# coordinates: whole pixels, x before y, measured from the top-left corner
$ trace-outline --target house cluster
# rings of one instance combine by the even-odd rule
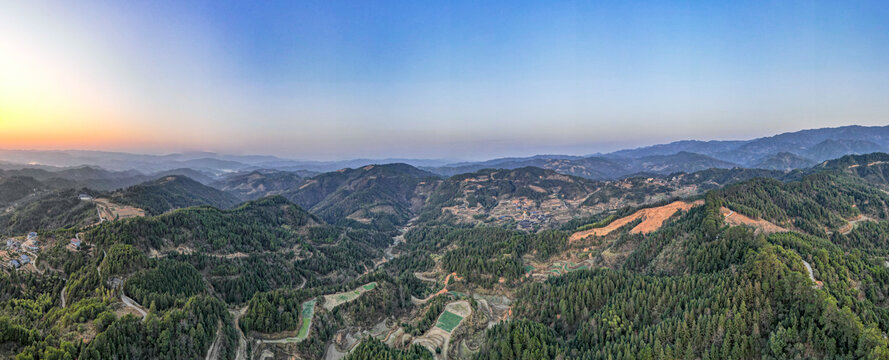
[[[9,261],[10,266],[17,269],[22,266],[26,265],[31,262],[31,260],[29,256],[25,254],[22,254],[18,259],[14,259]]]
[[[26,235],[26,240],[22,243],[13,238],[7,239],[5,243],[6,247],[4,254],[12,255],[7,264],[12,268],[17,269],[32,262],[31,255],[23,253],[17,257],[13,254],[25,251],[29,252],[33,254],[39,251],[40,247],[37,232],[32,232]]]
[[[36,232],[32,232],[27,235],[26,240],[23,245],[24,249],[35,253],[40,251],[40,245],[38,235]]]
[[[70,241],[69,245],[74,249],[79,249],[81,245],[81,241],[79,239],[75,238],[71,238]]]
[[[524,213],[523,219],[518,222],[518,227],[522,229],[527,230],[531,229],[538,225],[543,225],[548,219],[548,215],[537,211],[532,211],[529,213]]]
[[[534,202],[522,199],[514,199],[511,201],[514,211],[509,211],[509,212],[516,215],[506,214],[498,216],[497,219],[503,221],[516,221],[518,229],[527,230],[532,230],[536,227],[544,225],[550,218],[549,214],[546,212],[538,209]]]

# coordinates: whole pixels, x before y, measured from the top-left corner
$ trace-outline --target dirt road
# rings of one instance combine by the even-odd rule
[[[236,310],[230,310],[230,312],[234,318],[234,324],[239,336],[238,344],[238,348],[235,360],[247,360],[246,350],[247,340],[244,334],[239,325],[239,320],[246,312],[249,306],[244,306],[243,308]]]
[[[125,305],[134,309],[142,315],[142,319],[145,320],[144,319],[147,315],[147,313],[141,305],[140,305],[135,301],[127,296],[122,292],[121,293],[121,298],[123,302]]]
[[[221,338],[222,340],[222,322],[220,321],[217,327],[216,337],[214,341],[209,348],[205,360],[213,360],[221,358],[219,353],[221,348],[220,343]]]

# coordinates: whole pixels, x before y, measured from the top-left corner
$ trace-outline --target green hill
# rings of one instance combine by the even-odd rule
[[[289,190],[296,189],[304,183],[305,179],[294,172],[280,171],[253,171],[248,173],[230,175],[211,184],[214,187],[232,194],[244,200],[251,200],[270,195],[277,195]]]
[[[406,164],[389,164],[385,165],[370,165],[355,169],[347,169],[326,173],[310,178],[298,188],[281,194],[328,222],[354,226],[369,226],[376,229],[393,230],[394,226],[404,224],[422,208],[428,195],[434,190],[440,180],[435,175]]]
[[[883,153],[872,153],[863,155],[848,155],[838,159],[826,161],[814,167],[814,170],[833,170],[861,178],[872,184],[884,186],[889,186],[889,154]]]
[[[79,200],[78,196],[81,192],[71,189],[66,190],[55,190],[42,193],[36,197],[24,200],[10,211],[0,212],[0,234],[9,235],[21,235],[33,231],[43,232],[63,228],[87,226],[98,222],[99,220],[96,208],[92,202]]]
[[[155,215],[179,208],[194,206],[207,205],[222,209],[227,209],[237,204],[241,201],[233,195],[202,184],[187,177],[171,175],[114,192],[110,197],[113,202],[129,205],[146,210],[147,214]]]
[[[22,176],[12,176],[10,177],[0,177],[0,206],[4,206],[30,195],[35,194],[43,190],[47,189],[47,186],[33,178]]]

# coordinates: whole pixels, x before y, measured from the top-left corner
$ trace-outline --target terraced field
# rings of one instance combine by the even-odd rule
[[[275,344],[300,342],[304,340],[309,336],[309,332],[314,314],[314,309],[317,302],[317,298],[314,298],[307,301],[302,304],[302,313],[301,311],[302,323],[300,328],[298,331],[296,336],[292,337],[274,340],[260,340],[261,343]]]
[[[450,343],[451,334],[462,322],[466,317],[470,316],[472,312],[472,308],[468,301],[464,300],[448,303],[436,322],[426,334],[413,340],[412,344],[417,344],[427,348],[433,353],[436,359],[448,359],[448,350]],[[441,350],[439,354],[437,348]]]
[[[575,271],[581,270],[585,270],[590,269],[588,265],[584,263],[579,264],[569,261],[556,261],[551,267],[550,272],[556,275],[559,275]]]
[[[378,284],[376,282],[373,282],[360,286],[354,290],[345,292],[332,294],[328,295],[324,295],[324,308],[329,311],[340,305],[357,299],[360,295],[368,291],[375,289]]]
[[[302,324],[298,332],[296,337],[296,341],[301,341],[307,338],[309,330],[311,326],[311,322],[314,314],[314,308],[318,298],[314,298],[308,301],[307,301],[302,304],[302,310],[301,314],[302,318]]]
[[[464,318],[449,311],[445,310],[440,316],[435,326],[450,333],[455,329]]]

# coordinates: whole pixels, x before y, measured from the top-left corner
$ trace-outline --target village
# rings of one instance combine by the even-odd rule
[[[546,199],[539,201],[532,200],[525,198],[516,198],[502,201],[490,211],[490,218],[499,223],[514,222],[517,230],[534,231],[555,226],[570,219],[577,214],[585,213],[585,209],[579,207],[579,202],[574,202],[551,195]]]
[[[538,209],[535,202],[525,199],[513,199],[507,203],[506,207],[512,207],[510,214],[496,215],[496,219],[500,221],[515,221],[518,229],[523,230],[529,230],[544,227],[551,218],[548,213],[543,209]],[[494,210],[491,214],[494,215]]]
[[[0,265],[11,270],[38,271],[36,264],[37,259],[41,250],[56,245],[56,239],[48,239],[42,240],[38,233],[32,231],[25,235],[19,236],[15,236],[7,238],[4,243],[0,243],[3,247],[0,250]],[[76,251],[80,249],[81,245],[81,240],[76,237],[67,240],[66,249],[70,251]],[[92,197],[86,194],[81,194],[77,197],[82,201],[93,201]]]
[[[37,271],[36,265],[36,261],[42,248],[55,245],[55,241],[51,240],[49,242],[41,240],[40,236],[35,232],[30,232],[27,235],[7,238],[3,244],[4,248],[0,252],[0,260],[4,266],[12,270]],[[81,240],[72,237],[65,246],[70,251],[76,251],[80,249],[81,245]]]

